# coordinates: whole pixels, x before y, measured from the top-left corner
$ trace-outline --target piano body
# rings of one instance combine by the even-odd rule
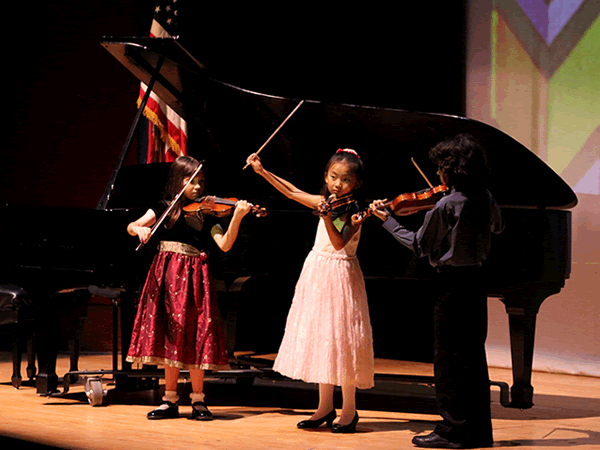
[[[486,148],[493,173],[490,189],[502,207],[507,231],[495,237],[487,268],[490,296],[502,299],[509,314],[513,371],[511,397],[506,406],[529,409],[533,404],[531,377],[536,318],[541,302],[561,290],[570,274],[571,216],[569,210],[578,202],[573,191],[557,174],[524,146],[496,128],[463,117],[324,102],[308,99],[260,154],[269,169],[309,191],[317,191],[322,183],[321,171],[330,155],[339,147],[356,148],[366,165],[366,180],[359,193],[364,206],[374,198],[392,198],[404,192],[412,192],[428,187],[410,161],[413,156],[430,180],[436,180],[436,169],[427,158],[428,149],[445,137],[464,131],[473,134]],[[298,273],[313,241],[316,228],[315,215],[281,196],[250,170],[242,170],[247,156],[258,149],[302,99],[291,99],[253,92],[212,79],[208,70],[175,39],[127,38],[105,38],[100,43],[142,82],[153,86],[153,90],[188,122],[192,156],[205,160],[208,192],[225,197],[243,198],[268,208],[267,218],[245,218],[238,240],[229,254],[217,256],[213,262],[219,274],[236,293],[237,304],[229,305],[227,331],[237,350],[277,351]],[[358,254],[366,280],[375,337],[375,354],[380,357],[394,357],[417,361],[430,359],[428,317],[428,300],[432,271],[426,260],[418,260],[381,230],[375,218],[365,222]],[[121,231],[125,223],[146,206],[130,188],[132,178],[155,179],[161,176],[150,172],[165,170],[159,166],[122,167],[138,115],[97,211],[88,211],[94,218],[101,217],[109,231],[119,229],[119,234],[107,233],[106,240],[98,243],[89,275],[98,275],[102,281],[114,280],[133,283],[127,268],[130,256],[122,256],[135,247]],[[403,340],[423,336],[424,346],[415,355],[401,351],[419,347],[417,342]],[[419,213],[406,219],[407,226],[418,226],[422,218]],[[141,193],[141,197],[150,202],[148,193]],[[265,318],[264,310],[273,313]]]

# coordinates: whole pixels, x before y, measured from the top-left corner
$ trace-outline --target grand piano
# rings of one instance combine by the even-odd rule
[[[233,186],[238,191],[223,194],[242,196],[267,207],[270,216],[260,221],[248,221],[243,237],[229,261],[223,261],[222,271],[233,279],[245,276],[247,304],[243,316],[246,323],[238,323],[236,344],[276,350],[296,276],[313,239],[314,217],[279,196],[256,175],[242,169],[246,157],[261,145],[302,100],[304,104],[273,139],[261,157],[268,168],[306,189],[316,191],[322,183],[321,169],[332,152],[339,147],[355,147],[365,161],[367,175],[360,195],[365,203],[375,198],[389,198],[428,187],[409,161],[414,157],[430,180],[435,180],[436,167],[427,160],[427,150],[444,138],[464,131],[473,135],[486,147],[493,174],[490,188],[502,208],[507,230],[496,238],[486,267],[490,297],[497,297],[504,303],[509,317],[513,373],[510,406],[526,409],[534,404],[531,377],[536,318],[541,302],[561,290],[570,274],[571,214],[568,210],[576,205],[577,199],[571,188],[547,165],[518,141],[489,125],[462,117],[325,102],[317,100],[285,98],[254,92],[216,80],[176,39],[133,39],[105,38],[101,44],[139,79],[147,84],[156,83],[153,90],[191,125],[195,155],[207,161],[208,180],[226,180],[219,189],[226,191]],[[427,316],[427,307],[414,309],[410,304],[427,304],[431,296],[427,281],[433,275],[426,261],[418,260],[389,240],[373,221],[365,224],[359,256],[367,282],[375,336],[376,354],[418,360],[423,354],[402,354],[398,347],[414,347],[397,335],[390,335],[389,329],[407,328],[405,337],[425,335],[414,331],[428,327],[409,325],[416,319]],[[270,309],[280,320],[261,328],[259,315],[255,314],[257,303]],[[258,340],[253,332],[253,344],[242,338],[242,329],[250,322],[255,329],[269,329],[271,334]],[[407,226],[417,226],[423,219],[417,216],[407,220]],[[391,342],[390,348],[377,342]]]
[[[494,127],[464,117],[282,97],[252,91],[211,78],[211,73],[174,38],[165,39],[104,37],[101,44],[138,79],[148,85],[170,106],[189,123],[192,156],[206,161],[207,191],[223,197],[244,198],[268,208],[267,218],[245,218],[239,238],[230,254],[214,256],[213,267],[230,291],[236,289],[236,302],[227,306],[228,336],[237,351],[277,352],[297,276],[313,242],[316,216],[278,194],[250,169],[242,170],[247,156],[257,150],[302,100],[303,105],[260,153],[266,167],[308,191],[317,191],[322,183],[322,170],[329,156],[339,147],[355,148],[364,160],[367,174],[358,196],[364,207],[374,198],[389,198],[428,187],[411,162],[413,157],[430,180],[436,180],[436,168],[427,158],[428,149],[444,138],[464,131],[472,134],[486,147],[492,172],[490,189],[502,208],[507,230],[494,239],[492,252],[486,266],[490,297],[499,298],[506,306],[510,327],[513,380],[508,406],[525,409],[534,405],[531,377],[536,319],[539,307],[546,298],[561,291],[570,275],[571,212],[578,200],[570,187],[550,168],[522,144]],[[376,356],[417,361],[431,361],[431,269],[426,261],[417,259],[384,232],[375,218],[365,222],[358,254],[366,280],[373,326]],[[148,205],[157,193],[132,192],[131,180],[156,182],[166,173],[161,165],[122,166],[139,120],[139,113],[97,209],[116,223],[124,223]],[[129,256],[120,258],[133,244],[113,252],[115,244],[99,244],[99,259],[90,272],[102,279],[120,279],[127,284]],[[417,227],[422,221],[420,213],[403,219],[407,227]]]

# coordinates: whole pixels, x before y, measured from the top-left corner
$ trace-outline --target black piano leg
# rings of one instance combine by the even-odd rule
[[[70,360],[70,365],[69,372],[78,372],[78,362],[80,351],[80,342],[83,331],[84,319],[83,317],[73,317],[73,321],[70,327],[68,340]],[[80,375],[76,374],[69,375],[69,384],[75,384],[78,380]]]
[[[511,389],[511,398],[510,407],[524,409],[531,408],[533,404],[533,387],[531,383],[537,314],[542,303],[550,296],[560,292],[561,286],[552,286],[548,285],[545,289],[535,285],[530,285],[527,289],[515,290],[512,294],[499,299],[505,304],[509,318],[513,379],[513,385]]]
[[[33,386],[34,382],[33,381],[37,374],[36,365],[35,358],[36,360],[36,343],[35,334],[32,329],[28,331],[27,338],[27,344],[28,364],[26,370],[27,376],[29,380],[30,385]]]
[[[12,385],[18,389],[23,384],[21,374],[22,353],[23,343],[26,342],[27,347],[27,360],[28,364],[26,370],[28,381],[23,385],[34,386],[34,379],[36,375],[35,352],[35,335],[29,321],[24,321],[24,323],[15,324],[17,330],[12,335],[13,369],[13,374],[11,380]]]
[[[519,302],[503,298],[509,318],[513,379],[513,385],[511,389],[511,398],[510,407],[522,409],[532,408],[533,404],[533,387],[531,383],[537,313],[541,304],[551,293],[539,292],[535,294],[528,293],[524,294],[531,299],[526,307],[518,306]]]
[[[531,383],[534,344],[536,321],[536,312],[532,313],[523,308],[513,307],[507,307],[507,312],[509,316],[513,378],[513,385],[511,389],[511,401],[510,406],[516,408],[525,409],[533,407],[533,387]]]
[[[118,299],[118,307],[114,318],[113,327],[118,326],[119,322],[118,319],[120,315],[120,328],[118,328],[120,332],[121,352],[121,374],[114,377],[115,379],[115,389],[123,391],[132,391],[138,388],[139,379],[135,377],[129,377],[124,373],[132,371],[133,364],[126,361],[127,354],[129,349],[135,316],[136,310],[135,306],[136,300],[135,289],[130,287],[123,292]],[[113,351],[118,350],[118,339],[113,345]]]
[[[125,370],[129,370],[132,368],[132,364],[126,361],[127,354],[130,346],[134,320],[135,320],[136,308],[135,309],[136,296],[133,290],[128,290],[122,293],[119,299],[120,325],[121,355],[121,367]]]
[[[36,343],[38,359],[38,364],[39,372],[36,378],[36,393],[43,395],[50,395],[58,392],[58,378],[56,372],[58,329],[57,331],[58,319],[56,316],[49,315],[38,318],[37,322],[37,338]]]
[[[13,373],[11,378],[11,382],[13,386],[17,389],[21,386],[22,381],[21,372],[21,366],[22,356],[21,349],[22,335],[21,324],[14,324],[15,331],[11,333],[12,339],[12,351],[13,369]]]

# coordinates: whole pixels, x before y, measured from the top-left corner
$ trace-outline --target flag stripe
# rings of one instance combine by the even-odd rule
[[[144,116],[153,124],[149,128],[148,163],[155,162],[171,162],[178,156],[187,154],[187,123],[152,91],[144,111]],[[155,16],[151,24],[150,37],[157,38],[167,38],[172,35],[166,29],[166,25],[172,31],[176,29],[177,23],[177,0],[158,0],[155,9]],[[139,109],[147,87],[144,83],[141,83],[137,104]]]

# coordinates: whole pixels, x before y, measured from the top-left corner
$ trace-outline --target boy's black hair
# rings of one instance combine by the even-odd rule
[[[447,184],[451,187],[455,187],[460,190],[466,190],[484,187],[490,172],[487,162],[487,158],[485,150],[473,136],[465,133],[461,133],[452,138],[443,141],[439,143],[430,150],[429,155],[430,159],[435,163],[443,173]]]

